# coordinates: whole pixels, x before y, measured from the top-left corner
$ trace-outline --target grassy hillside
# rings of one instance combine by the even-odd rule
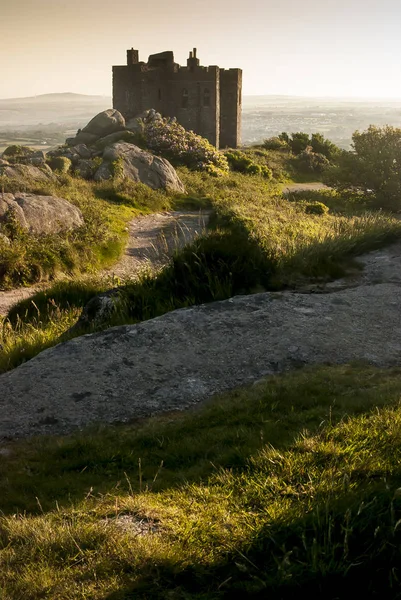
[[[0,600],[78,599],[111,600],[157,598],[211,600],[223,598],[267,598],[286,600],[302,593],[310,598],[345,599],[357,588],[363,598],[395,599],[400,597],[401,450],[400,368],[378,370],[360,363],[346,366],[308,368],[265,379],[251,387],[225,393],[189,412],[169,414],[123,426],[91,428],[68,437],[53,437],[3,443],[0,452]],[[91,184],[65,176],[45,191],[66,197],[83,210],[88,226],[67,243],[33,238],[29,245],[21,232],[14,231],[20,252],[5,265],[9,283],[15,273],[29,272],[28,265],[39,265],[47,277],[92,269],[91,277],[64,280],[16,307],[2,323],[0,333],[0,371],[6,371],[58,342],[88,300],[108,285],[97,277],[95,269],[116,259],[123,246],[126,221],[136,214],[177,206],[213,207],[210,232],[175,254],[169,266],[122,284],[123,307],[108,324],[138,322],[180,307],[262,290],[297,289],[344,275],[361,253],[387,244],[401,236],[401,222],[396,215],[376,209],[370,194],[329,190],[282,194],[290,179],[305,179],[288,153],[255,148],[245,151],[249,159],[266,170],[252,170],[267,175],[233,172],[220,177],[179,168],[188,196],[175,197],[121,181]]]
[[[59,193],[81,206],[103,211],[105,224],[102,230],[94,226],[93,233],[105,231],[109,236],[125,227],[127,217],[139,212],[153,211],[172,206],[212,206],[211,232],[176,254],[170,264],[159,273],[148,273],[126,285],[122,292],[125,307],[110,322],[102,325],[138,322],[181,307],[228,298],[239,293],[304,287],[310,283],[323,282],[343,275],[359,254],[387,244],[401,236],[401,222],[397,217],[372,208],[370,198],[332,190],[284,195],[283,190],[289,177],[283,166],[291,167],[285,154],[249,149],[249,156],[276,170],[276,179],[268,180],[262,176],[230,172],[228,176],[218,177],[181,168],[179,174],[187,189],[188,196],[176,197],[118,181],[101,184],[77,183],[68,177]],[[18,305],[9,314],[13,327],[6,321],[0,331],[0,342],[4,350],[0,355],[0,372],[10,369],[59,341],[61,335],[75,322],[80,311],[90,298],[105,289],[105,282],[92,277],[83,281],[62,282]],[[96,237],[96,242],[88,248],[89,257],[95,256],[91,264],[100,264],[98,257],[101,237]],[[107,246],[114,257],[122,248],[124,234]],[[86,255],[77,253],[81,263]]]
[[[269,379],[252,388],[222,395],[195,411],[158,417],[136,425],[95,429],[65,438],[52,438],[13,443],[2,454],[0,540],[0,598],[105,599],[140,598],[289,598],[306,589],[309,598],[346,598],[355,585],[365,598],[398,598],[399,583],[401,492],[400,451],[401,412],[399,401],[401,389],[399,369],[381,370],[356,365],[308,369]]]

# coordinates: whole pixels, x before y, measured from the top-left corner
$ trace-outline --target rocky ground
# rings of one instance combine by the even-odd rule
[[[226,301],[176,311],[140,324],[118,327],[96,334],[81,337],[46,351],[27,363],[0,377],[0,437],[5,439],[36,434],[68,433],[92,423],[122,422],[163,411],[180,410],[193,406],[218,392],[256,381],[270,374],[311,364],[338,363],[361,360],[380,366],[399,365],[401,358],[401,242],[388,248],[373,252],[360,259],[366,268],[363,272],[328,287],[321,293],[266,293],[249,296],[239,296]]]

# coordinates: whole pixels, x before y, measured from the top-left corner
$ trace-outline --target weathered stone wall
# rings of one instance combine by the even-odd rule
[[[206,138],[218,148],[219,143],[220,100],[219,95],[219,67],[198,67],[192,70],[181,66],[167,81],[166,89],[167,97],[163,112],[167,116],[176,117],[179,123],[187,129],[192,130]]]
[[[242,69],[231,69],[227,70],[221,69],[220,72],[220,147],[225,148],[225,147],[236,148],[241,144],[242,99]]]
[[[187,129],[192,130],[206,138],[216,147],[223,146],[237,147],[240,143],[241,127],[241,103],[242,71],[239,69],[221,70],[218,66],[200,67],[195,48],[190,54],[186,68],[174,63],[173,53],[168,52],[150,56],[148,63],[139,62],[137,50],[127,51],[127,66],[113,66],[113,107],[120,111],[127,120],[152,107],[165,116],[176,117],[179,123]]]
[[[123,66],[117,66],[113,67],[113,107],[120,111],[126,119],[133,117],[150,108],[154,108],[159,112],[163,112],[164,105],[163,98],[165,98],[165,80],[164,73],[159,70],[147,70],[143,63],[137,65]]]

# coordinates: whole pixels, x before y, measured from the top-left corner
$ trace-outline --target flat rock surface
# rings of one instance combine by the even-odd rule
[[[140,324],[113,328],[100,333],[80,337],[44,352],[29,362],[0,377],[0,437],[9,438],[39,434],[69,433],[91,423],[120,422],[161,412],[187,408],[218,392],[252,382],[273,373],[309,364],[338,363],[361,360],[380,366],[399,364],[401,357],[401,299],[399,283],[378,283],[322,294],[266,293],[249,296],[239,296],[229,300],[176,311]]]

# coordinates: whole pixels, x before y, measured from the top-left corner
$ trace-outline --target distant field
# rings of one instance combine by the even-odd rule
[[[18,137],[14,138],[0,138],[0,153],[4,152],[7,147],[14,144],[17,144],[31,147],[32,149],[43,150],[45,153],[53,148],[58,144],[40,143],[37,139],[29,137]]]
[[[278,134],[284,131],[289,132],[303,131],[309,133],[320,132],[339,146],[347,149],[350,145],[353,132],[357,130],[363,130],[372,124],[380,126],[389,125],[401,127],[401,101],[368,101],[322,98],[299,98],[280,96],[244,97],[242,139],[245,144],[255,143]]]
[[[285,131],[289,132],[304,131],[308,133],[320,132],[341,147],[349,148],[353,131],[366,129],[371,123],[380,126],[388,124],[401,128],[401,101],[368,101],[322,98],[304,98],[280,96],[245,96],[243,103],[242,141],[246,145],[256,143]],[[87,96],[76,94],[49,94],[30,98],[0,100],[0,151],[4,150],[8,143],[26,143],[17,141],[19,137],[27,140],[27,145],[43,147],[43,140],[50,147],[63,143],[65,139],[87,124],[90,119],[98,113],[112,106],[111,97]]]

